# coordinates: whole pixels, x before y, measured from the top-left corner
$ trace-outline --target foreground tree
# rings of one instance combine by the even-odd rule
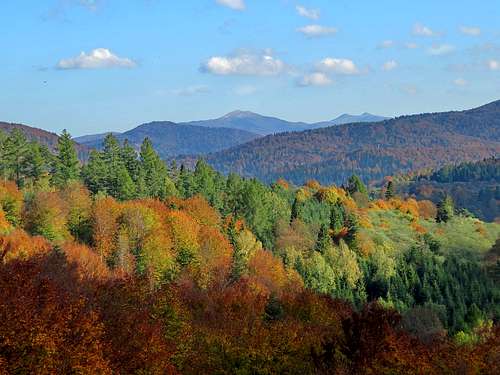
[[[74,181],[78,179],[80,175],[80,165],[74,143],[69,133],[64,129],[58,141],[57,150],[53,166],[52,181],[53,184],[60,187],[67,185],[69,181]]]

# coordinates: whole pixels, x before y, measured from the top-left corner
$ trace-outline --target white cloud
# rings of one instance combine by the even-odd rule
[[[109,49],[103,48],[93,49],[90,53],[81,52],[77,57],[60,60],[57,65],[57,69],[91,69],[114,68],[132,68],[136,66],[136,64],[132,59],[119,57],[111,52]]]
[[[441,45],[435,45],[428,49],[428,53],[433,56],[440,56],[449,54],[455,51],[455,47],[451,45],[445,44]]]
[[[306,75],[303,77],[298,81],[298,85],[303,87],[312,86],[328,86],[332,84],[333,84],[333,80],[324,73],[320,72],[315,72]]]
[[[462,78],[458,78],[453,81],[453,83],[457,86],[462,87],[467,86],[468,82],[464,79]]]
[[[430,37],[437,36],[438,34],[430,28],[426,26],[419,23],[418,23],[414,25],[413,32],[414,35],[421,36]]]
[[[217,75],[231,75],[270,76],[277,75],[285,71],[286,66],[284,62],[272,56],[269,50],[261,54],[255,54],[247,52],[241,52],[233,56],[215,56],[208,59],[201,67],[201,71]]]
[[[348,59],[336,58],[331,58],[329,57],[322,60],[318,65],[319,70],[339,74],[346,75],[350,75],[359,74],[359,70],[353,61]]]
[[[481,34],[481,29],[478,27],[472,27],[462,26],[460,29],[461,33],[465,35],[474,36],[480,36]]]
[[[232,9],[237,10],[244,10],[245,8],[245,4],[244,0],[216,0],[216,2],[220,5],[225,6]]]
[[[338,29],[334,27],[330,27],[318,25],[307,25],[296,30],[299,32],[307,36],[308,37],[318,37],[332,35],[336,34],[338,31]]]
[[[193,96],[199,94],[205,94],[210,92],[210,90],[208,86],[204,85],[195,85],[191,86],[187,86],[189,87],[173,90],[173,94],[180,96]]]
[[[302,16],[303,17],[315,20],[318,20],[320,17],[320,11],[317,9],[311,9],[298,5],[296,8],[298,15]]]
[[[382,42],[381,42],[378,47],[382,49],[386,49],[394,47],[395,44],[394,41],[390,40],[386,40]]]
[[[391,71],[397,68],[398,67],[398,63],[394,60],[390,60],[390,61],[385,62],[382,67],[383,70],[386,71]]]
[[[500,61],[496,60],[492,60],[488,61],[488,66],[490,70],[495,71],[500,70]]]

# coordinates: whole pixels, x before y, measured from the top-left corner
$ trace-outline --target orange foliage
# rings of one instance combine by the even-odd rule
[[[177,204],[178,204],[178,208],[190,214],[192,218],[198,222],[198,224],[211,226],[218,227],[221,225],[221,220],[220,216],[215,209],[211,207],[207,201],[201,196],[198,195],[182,201],[180,199]]]
[[[316,180],[308,180],[304,185],[312,190],[319,190],[321,188],[321,184]]]
[[[93,238],[93,245],[97,253],[102,259],[107,260],[112,255],[116,248],[117,244],[118,227],[119,205],[113,198],[102,198],[95,201],[93,209],[92,224]]]
[[[418,201],[418,204],[419,214],[423,219],[428,220],[436,218],[437,214],[437,209],[433,202],[432,202],[428,200],[421,200],[423,201]]]
[[[276,185],[281,187],[286,190],[288,190],[290,189],[290,185],[289,184],[285,179],[281,178],[279,178],[275,183]]]
[[[0,268],[0,289],[2,293],[0,300],[0,338],[0,355],[8,352],[6,368],[8,373],[21,373],[44,374],[67,373],[89,373],[112,374],[109,364],[103,356],[103,325],[99,322],[97,313],[88,306],[85,297],[74,294],[73,285],[61,285],[44,269],[47,259],[40,257],[34,257],[27,261],[13,261]],[[56,268],[63,272],[68,272],[60,263]]]
[[[293,291],[297,291],[303,286],[300,278],[295,271],[286,271],[281,260],[275,257],[268,250],[258,249],[249,260],[249,280],[251,285],[266,295],[274,294],[279,295],[285,290],[289,292]]]
[[[103,281],[109,278],[111,274],[109,270],[103,261],[93,250],[86,246],[72,242],[63,245],[63,250],[67,260],[70,265],[75,265],[79,278],[83,279],[88,278],[92,280],[96,280]]]
[[[8,262],[15,259],[27,259],[33,256],[47,254],[52,248],[46,239],[40,236],[31,237],[24,230],[16,229],[7,235],[0,235],[0,262]]]
[[[11,230],[12,228],[11,224],[7,221],[5,214],[2,208],[0,206],[0,234],[5,234]]]
[[[18,189],[16,184],[12,181],[2,181],[0,184],[0,208],[2,208],[5,214],[6,219],[13,224],[18,224],[21,218],[21,213],[23,205],[23,193]]]
[[[204,285],[208,285],[211,279],[216,279],[221,280],[227,277],[229,274],[231,266],[233,252],[233,248],[229,242],[219,231],[212,227],[205,226],[200,228],[200,266],[201,278],[200,282]]]
[[[416,221],[414,221],[410,224],[412,228],[412,229],[416,231],[418,233],[423,234],[427,233],[427,230],[421,225]]]

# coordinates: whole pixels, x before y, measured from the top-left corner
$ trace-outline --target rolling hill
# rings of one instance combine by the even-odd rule
[[[224,173],[235,172],[248,177],[257,177],[268,182],[283,177],[295,183],[300,184],[309,179],[316,179],[323,183],[342,183],[353,173],[359,174],[365,181],[381,179],[386,176],[426,168],[433,168],[464,161],[473,161],[500,154],[500,100],[472,110],[456,112],[434,113],[406,116],[374,123],[341,125],[320,129],[271,135],[258,139],[234,148],[209,155],[206,160],[217,169]]]
[[[178,124],[171,122],[151,122],[139,126],[127,132],[113,134],[121,141],[127,140],[138,149],[145,138],[147,137],[151,139],[155,148],[161,157],[165,159],[175,156],[190,154],[203,155],[212,152],[216,152],[225,149],[256,139],[259,135],[242,130],[221,128],[208,128],[184,124]],[[106,134],[87,136],[75,138],[77,141],[91,148],[101,148],[103,140]]]
[[[460,209],[466,209],[480,219],[487,221],[493,221],[500,218],[500,158],[490,158],[472,163],[462,163],[458,165],[448,165],[436,171],[424,174],[420,174],[409,180],[396,181],[397,191],[403,195],[414,197],[418,200],[430,200],[436,204],[446,195],[452,196],[455,206]]]

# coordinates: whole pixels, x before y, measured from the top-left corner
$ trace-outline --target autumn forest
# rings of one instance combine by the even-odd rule
[[[352,175],[342,186],[323,186],[312,179],[300,187],[281,179],[269,185],[233,174],[221,175],[200,159],[193,170],[162,161],[147,138],[138,151],[108,134],[101,151],[92,151],[86,163],[80,163],[70,134],[63,132],[54,151],[27,139],[20,130],[0,134],[0,374],[211,374],[409,374],[500,373],[500,259],[499,224],[485,222],[455,205],[452,196],[444,194],[438,204],[399,194],[398,179],[387,179],[381,189],[369,190],[360,178]],[[498,173],[498,165],[487,173]]]

